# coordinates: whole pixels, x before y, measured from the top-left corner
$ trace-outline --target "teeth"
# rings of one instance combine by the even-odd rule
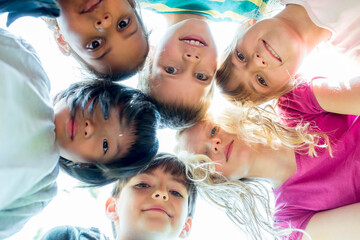
[[[271,47],[271,46],[266,43],[265,43],[267,47],[276,58],[280,61],[282,61],[280,57]]]
[[[195,40],[182,40],[185,42],[192,45],[197,46],[206,46],[204,44],[199,41]]]

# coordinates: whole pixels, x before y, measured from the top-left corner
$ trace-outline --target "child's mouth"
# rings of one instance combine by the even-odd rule
[[[282,63],[282,59],[280,57],[275,51],[266,41],[262,40],[266,50],[268,50],[269,53],[276,59]]]
[[[99,7],[102,2],[102,0],[89,0],[85,5],[83,8],[84,9],[80,12],[81,14],[86,13],[92,12],[94,10]]]
[[[192,36],[187,36],[179,39],[179,40],[184,42],[193,46],[200,47],[208,46],[206,42],[199,36],[191,35]]]

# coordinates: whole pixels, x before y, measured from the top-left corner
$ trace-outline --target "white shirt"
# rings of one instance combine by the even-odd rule
[[[336,46],[341,52],[346,53],[360,61],[360,0],[279,0],[283,4],[296,4],[304,7],[313,23],[322,28],[328,29],[332,32],[331,43]]]
[[[0,29],[0,149],[0,239],[8,236],[19,230],[32,215],[37,213],[56,195],[56,185],[55,181],[58,171],[57,163],[59,158],[58,151],[55,145],[55,136],[54,113],[51,100],[49,96],[50,84],[46,74],[32,47],[4,30]]]

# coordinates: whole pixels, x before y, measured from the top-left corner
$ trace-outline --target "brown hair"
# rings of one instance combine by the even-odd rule
[[[160,124],[159,128],[164,128],[166,127],[174,129],[179,129],[191,127],[204,118],[210,106],[210,102],[213,96],[215,87],[215,83],[212,83],[207,95],[203,98],[202,98],[198,104],[194,104],[190,106],[183,103],[183,101],[176,101],[172,103],[164,102],[153,93],[153,89],[150,85],[150,82],[154,79],[151,79],[152,67],[152,56],[150,55],[147,60],[143,69],[139,74],[138,88],[148,95],[156,106],[159,112],[161,117]]]

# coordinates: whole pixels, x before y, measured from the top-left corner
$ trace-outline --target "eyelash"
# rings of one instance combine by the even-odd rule
[[[150,187],[150,185],[145,183],[139,183],[134,186],[137,188],[146,188]]]
[[[130,22],[130,18],[125,18],[127,19],[124,19],[120,21],[119,22],[117,25],[117,26],[119,30],[123,30],[125,28],[129,26]],[[126,25],[122,27],[120,27],[120,24],[123,23],[124,21]]]
[[[216,135],[218,128],[217,126],[216,126],[212,128],[211,131],[211,137],[214,137]]]
[[[103,148],[104,154],[107,152],[109,147],[108,148],[108,143],[107,139],[104,139],[103,142]]]
[[[165,72],[169,73],[167,74],[172,74],[173,75],[177,73],[179,71],[174,67],[165,67]]]
[[[246,58],[245,58],[244,54],[238,51],[236,51],[237,58],[242,62],[246,62]]]
[[[89,43],[86,45],[86,49],[93,51],[100,47],[103,43],[103,39],[99,39],[101,38],[94,40]],[[98,42],[98,45],[97,46],[93,46],[93,42],[94,43],[97,42]]]
[[[140,189],[145,188],[149,188],[150,186],[149,184],[145,183],[139,183],[135,185],[135,188]],[[176,197],[183,198],[183,195],[177,191],[173,190],[168,191],[174,196]]]
[[[194,74],[197,79],[203,81],[204,81],[208,80],[208,76],[204,75],[206,74],[200,73],[196,73]]]
[[[267,87],[268,86],[265,79],[261,76],[260,75],[256,75],[256,78],[259,84],[265,87]]]
[[[179,192],[172,190],[170,192],[173,196],[181,198],[183,198],[182,194],[179,193]]]

